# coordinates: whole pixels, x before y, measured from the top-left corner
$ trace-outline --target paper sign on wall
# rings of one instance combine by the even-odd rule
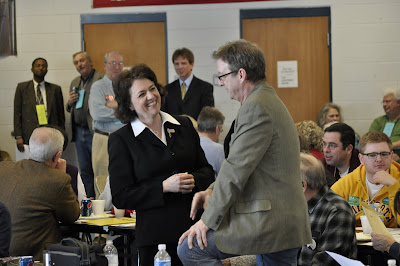
[[[298,87],[298,65],[297,61],[278,61],[277,63],[278,83],[278,88],[294,88]]]

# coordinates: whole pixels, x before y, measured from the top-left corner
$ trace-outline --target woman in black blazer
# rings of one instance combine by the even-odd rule
[[[179,237],[194,223],[189,216],[193,196],[195,192],[205,190],[213,181],[214,174],[212,168],[207,162],[203,151],[200,146],[199,137],[188,118],[180,116],[172,116],[159,110],[165,97],[164,90],[158,83],[154,72],[144,64],[134,65],[130,70],[123,71],[113,85],[118,106],[116,110],[116,115],[119,120],[127,125],[110,135],[108,143],[110,181],[113,203],[118,209],[135,209],[137,214],[136,233],[136,242],[139,252],[140,265],[152,265],[158,244],[166,244],[168,252],[172,259],[172,265],[182,265],[176,251]]]

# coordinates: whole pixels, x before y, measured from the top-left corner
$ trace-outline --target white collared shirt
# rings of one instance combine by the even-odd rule
[[[40,89],[42,96],[46,112],[47,112],[47,101],[45,85],[45,81],[43,80],[40,84]],[[34,79],[33,82],[34,86],[35,100],[37,96],[37,85],[40,83],[37,83]]]
[[[166,146],[167,144],[164,127],[165,122],[169,122],[176,125],[180,125],[180,123],[173,117],[170,114],[160,111],[162,122],[162,126],[161,130],[162,132],[162,136],[161,140]],[[133,130],[135,137],[136,137],[143,132],[145,128],[148,128],[154,135],[158,137],[156,133],[147,126],[136,117],[131,123],[131,126]]]

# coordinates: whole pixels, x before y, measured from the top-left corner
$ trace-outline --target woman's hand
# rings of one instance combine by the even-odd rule
[[[163,192],[171,192],[175,193],[180,192],[185,194],[187,193],[191,193],[195,185],[195,181],[193,175],[186,173],[179,173],[171,176],[167,179],[163,181],[162,186],[163,184]]]

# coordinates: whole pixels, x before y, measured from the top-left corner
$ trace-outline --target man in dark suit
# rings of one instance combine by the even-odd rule
[[[192,71],[194,63],[194,55],[188,48],[182,48],[175,51],[172,57],[172,61],[176,72],[179,78],[165,87],[168,94],[165,102],[162,108],[162,110],[170,114],[177,115],[185,114],[190,116],[197,120],[199,114],[203,107],[208,106],[214,106],[213,86],[209,83],[199,79],[192,74]]]
[[[58,222],[67,223],[72,223],[79,217],[80,209],[76,196],[70,184],[71,178],[66,172],[66,161],[61,158],[64,140],[63,135],[57,129],[46,127],[41,127],[34,130],[29,141],[31,159],[16,162],[6,161],[0,162],[0,201],[8,208],[11,215],[11,242],[9,252],[10,256],[32,255],[35,260],[41,260],[43,252],[51,244],[61,242],[61,233]]]
[[[65,127],[65,122],[64,105],[61,87],[44,81],[48,66],[47,61],[43,58],[36,58],[32,63],[33,80],[19,83],[16,89],[14,101],[14,134],[16,141],[17,149],[21,152],[25,152],[24,144],[27,145],[30,137],[34,129],[43,125],[56,125],[64,129]]]
[[[265,61],[263,51],[254,44],[244,40],[230,42],[212,53],[217,62],[220,84],[226,88],[231,99],[239,101],[241,105],[235,120],[234,128],[231,138],[229,155],[222,165],[216,180],[207,190],[196,193],[192,203],[191,217],[194,218],[199,208],[206,206],[200,220],[180,237],[178,249],[178,254],[184,265],[221,265],[219,260],[236,255],[257,254],[257,265],[297,265],[297,254],[300,247],[312,241],[306,202],[302,190],[300,179],[300,161],[299,148],[299,139],[294,123],[288,111],[272,87],[267,84],[265,74]]]
[[[92,122],[92,118],[89,111],[89,97],[92,85],[96,81],[102,78],[104,74],[93,69],[93,64],[89,55],[85,52],[80,51],[73,55],[73,62],[80,75],[71,82],[70,89],[69,98],[67,103],[66,110],[71,113],[72,135],[71,141],[75,141],[81,175],[82,179],[84,183],[86,192],[88,197],[95,197],[94,184],[94,177],[92,165],[92,141],[93,137]]]

